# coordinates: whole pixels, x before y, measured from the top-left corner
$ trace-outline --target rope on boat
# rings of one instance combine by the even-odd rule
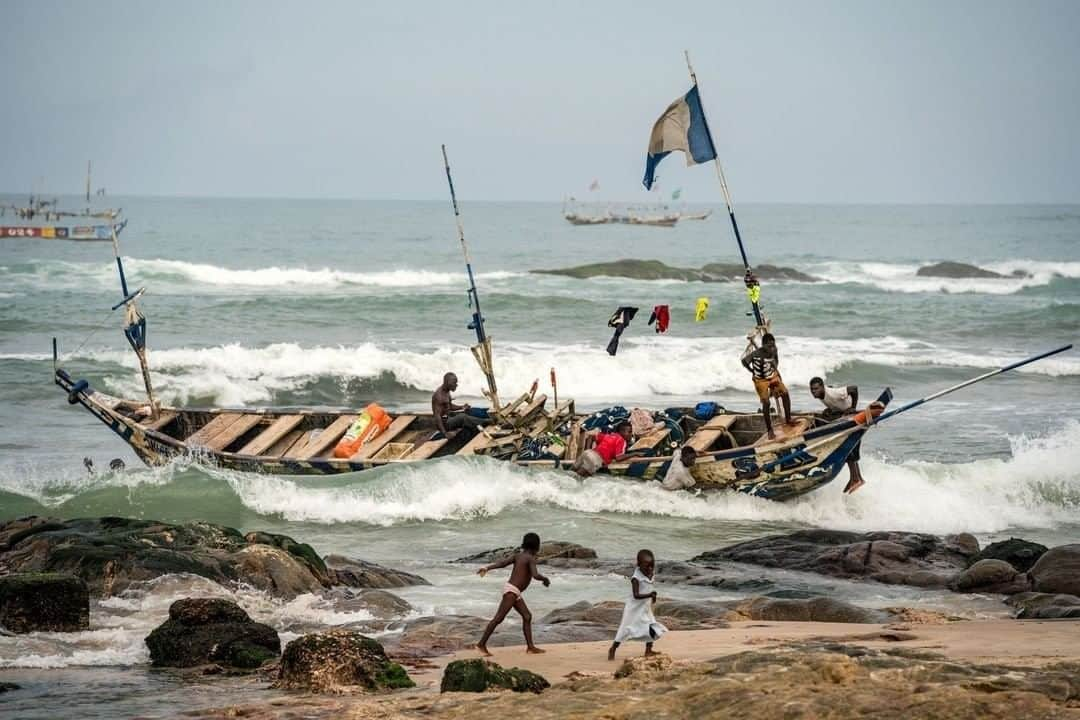
[[[72,351],[65,354],[64,360],[69,360],[77,354],[95,334],[101,331],[110,320],[114,310],[109,310],[98,325],[89,331],[80,344]]]

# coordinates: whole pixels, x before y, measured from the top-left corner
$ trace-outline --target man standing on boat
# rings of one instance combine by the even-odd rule
[[[458,378],[454,373],[449,372],[444,375],[442,385],[432,394],[432,411],[437,429],[444,437],[448,437],[451,431],[463,429],[468,431],[469,436],[475,435],[481,427],[481,421],[467,412],[471,409],[468,404],[458,405],[452,402],[452,393],[458,388]]]
[[[858,399],[858,387],[854,385],[840,386],[827,386],[821,377],[813,377],[810,381],[810,391],[813,397],[821,401],[825,406],[825,410],[820,414],[824,419],[831,421],[856,412]],[[846,495],[852,493],[864,484],[859,465],[861,440],[848,456],[847,463],[849,471],[849,480],[843,491]]]
[[[769,440],[775,438],[770,413],[770,398],[781,397],[786,423],[791,424],[790,396],[778,370],[778,352],[774,336],[770,333],[765,333],[762,337],[762,346],[742,357],[742,364],[752,375],[755,388],[762,405],[762,411]]]

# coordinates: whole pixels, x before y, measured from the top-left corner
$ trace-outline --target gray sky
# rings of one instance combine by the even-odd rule
[[[691,51],[715,140],[737,202],[1080,202],[1080,2],[755,2],[429,2],[2,2],[0,190],[23,192],[43,176],[49,192],[78,192],[87,159],[95,161],[95,182],[118,194],[437,199],[445,196],[438,145],[447,142],[461,196],[471,199],[559,200],[599,178],[602,198],[639,199],[649,129],[666,105],[690,87],[681,51]],[[715,175],[710,167],[685,168],[675,155],[660,165],[659,178],[665,192],[681,186],[689,200],[718,200]]]

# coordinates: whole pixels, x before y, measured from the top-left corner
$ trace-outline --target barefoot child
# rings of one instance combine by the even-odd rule
[[[612,645],[609,650],[608,659],[614,661],[616,650],[624,640],[637,640],[645,642],[645,656],[654,655],[653,644],[667,629],[655,619],[651,606],[656,602],[657,594],[653,589],[653,581],[655,562],[653,552],[644,548],[637,553],[637,567],[631,579],[632,597],[625,605],[621,622]]]
[[[520,549],[510,557],[479,569],[477,573],[482,577],[491,570],[513,565],[511,576],[503,588],[502,600],[494,616],[487,626],[476,648],[485,656],[492,656],[486,647],[490,637],[512,608],[521,616],[528,653],[544,653],[533,644],[531,625],[531,613],[523,599],[522,595],[534,578],[541,581],[546,588],[550,585],[550,579],[538,573],[536,556],[540,546],[540,539],[538,535],[530,532],[524,536]]]

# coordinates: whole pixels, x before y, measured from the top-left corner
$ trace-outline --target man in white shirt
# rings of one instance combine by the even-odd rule
[[[826,409],[821,414],[824,419],[831,421],[856,412],[858,397],[858,389],[856,385],[838,386],[827,386],[821,377],[815,377],[810,380],[810,393],[824,404]],[[854,448],[848,457],[847,464],[849,471],[849,481],[842,492],[851,494],[865,483],[859,467],[861,441]]]

